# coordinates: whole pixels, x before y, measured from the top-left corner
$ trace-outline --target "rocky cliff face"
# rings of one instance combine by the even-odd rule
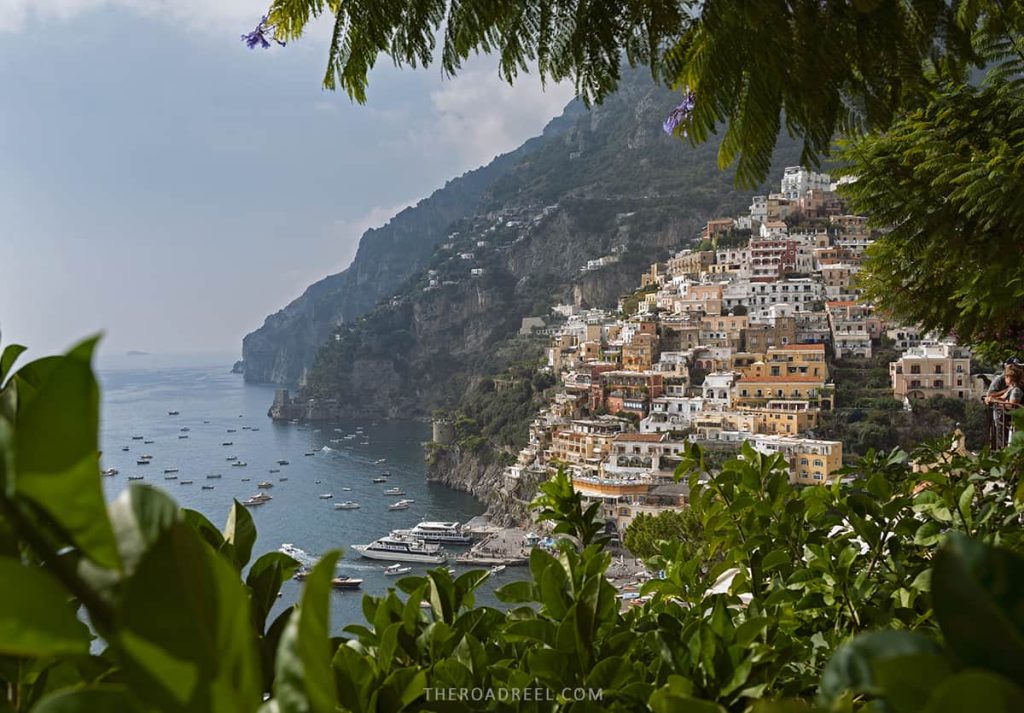
[[[468,492],[487,505],[489,519],[494,525],[523,525],[531,521],[529,503],[534,495],[508,489],[505,483],[503,467],[491,459],[455,446],[431,449],[427,457],[427,480]]]
[[[267,317],[262,327],[244,337],[242,347],[245,379],[250,382],[294,385],[300,382],[320,347],[338,326],[351,321],[373,309],[382,298],[390,295],[428,262],[438,244],[445,238],[452,223],[478,211],[495,183],[541,145],[544,137],[537,137],[510,153],[498,157],[488,165],[454,179],[415,206],[402,211],[381,228],[368,230],[362,237],[353,263],[343,272],[328,276],[311,286],[298,298],[278,312]],[[568,123],[554,121],[545,131],[545,137],[558,135]],[[580,110],[572,106],[567,111],[567,117]]]

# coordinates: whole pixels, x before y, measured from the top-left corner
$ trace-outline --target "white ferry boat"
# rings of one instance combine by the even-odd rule
[[[464,532],[459,522],[449,522],[423,521],[410,530],[396,530],[395,534],[421,539],[425,541],[446,544],[466,545],[472,543],[472,538]]]
[[[393,534],[381,538],[367,545],[353,545],[352,549],[364,557],[371,559],[387,560],[394,562],[416,562],[432,564],[442,564],[447,561],[447,555],[439,545],[426,543],[422,540]]]

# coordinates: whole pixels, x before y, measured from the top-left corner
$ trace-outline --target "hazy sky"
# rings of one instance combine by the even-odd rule
[[[301,43],[264,51],[246,51],[238,35],[254,26],[268,3],[259,0],[0,0],[0,326],[3,342],[26,342],[35,354],[59,349],[102,328],[108,355],[134,349],[155,352],[239,352],[241,338],[314,281],[349,264],[361,234],[459,174],[537,134],[571,97],[571,87],[549,87],[545,93],[532,77],[510,88],[498,79],[493,58],[481,58],[455,80],[443,80],[439,69],[396,71],[386,59],[372,78],[367,106],[319,89],[326,48],[322,27]]]

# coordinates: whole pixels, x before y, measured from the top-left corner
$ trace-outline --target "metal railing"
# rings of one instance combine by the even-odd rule
[[[1020,408],[1021,404],[1005,402],[988,403],[988,423],[989,447],[993,450],[1001,450],[1009,444],[1015,430],[1012,417],[1013,413]]]

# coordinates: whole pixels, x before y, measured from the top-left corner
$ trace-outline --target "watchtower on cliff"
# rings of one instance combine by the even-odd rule
[[[446,418],[434,418],[432,422],[432,440],[436,443],[443,445],[448,445],[454,442],[455,438],[455,430],[453,422]]]

